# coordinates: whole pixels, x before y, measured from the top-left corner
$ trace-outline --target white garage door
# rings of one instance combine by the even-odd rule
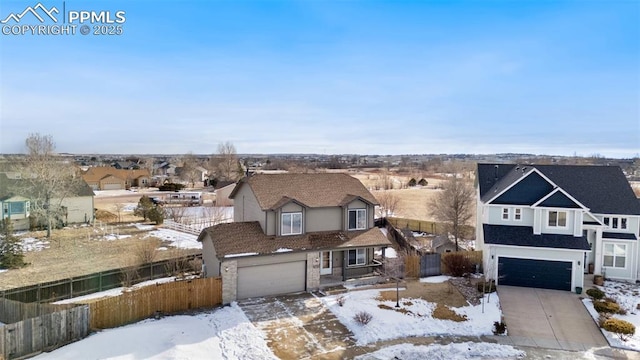
[[[114,184],[103,184],[103,190],[118,190],[122,189],[121,184],[117,183],[112,183]]]
[[[306,261],[298,261],[296,262],[282,263],[238,268],[237,298],[239,299],[299,292],[305,291]]]

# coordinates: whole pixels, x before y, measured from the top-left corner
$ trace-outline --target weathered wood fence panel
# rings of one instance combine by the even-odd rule
[[[435,234],[447,234],[448,230],[446,224],[430,221],[419,220],[393,217],[386,218],[394,227],[401,229],[408,228],[413,231],[419,232],[423,232]],[[475,227],[466,225],[463,225],[461,231],[462,234],[468,234],[470,235],[475,234]]]
[[[92,329],[102,329],[120,326],[151,317],[159,313],[163,314],[180,312],[199,308],[212,307],[222,303],[222,278],[204,278],[166,283],[148,286],[129,292],[124,293],[120,296],[103,299],[88,303],[90,309],[91,319],[90,323]]]
[[[463,256],[469,260],[474,266],[478,266],[481,271],[482,265],[482,260],[483,258],[482,251],[462,251],[458,252],[439,254],[407,255],[405,259],[406,269],[406,276],[414,278],[438,275],[443,274],[449,274],[449,269],[447,268],[446,261],[447,257],[452,256]]]
[[[112,289],[123,286],[124,274],[133,272],[137,275],[131,284],[155,279],[172,275],[176,264],[185,264],[202,259],[202,254],[195,254],[177,258],[164,260],[138,266],[104,271],[87,275],[18,288],[0,291],[0,298],[13,300],[25,303],[37,302],[41,303],[52,302]]]
[[[22,303],[5,299],[0,299],[0,316],[4,320],[9,320],[11,322],[0,326],[0,355],[6,359],[18,358],[34,354],[46,350],[51,350],[88,336],[90,330],[89,325],[89,307],[85,305],[59,305],[28,303]]]
[[[420,257],[420,277],[435,276],[441,274],[441,256],[437,252],[432,254],[425,254]]]

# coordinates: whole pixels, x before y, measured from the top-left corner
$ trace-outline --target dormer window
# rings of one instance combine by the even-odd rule
[[[567,213],[564,211],[549,211],[548,214],[548,227],[566,227],[567,225]]]
[[[282,213],[282,218],[281,235],[293,235],[302,234],[302,212],[297,212],[293,213]]]
[[[509,220],[509,208],[502,208],[502,219],[505,220]]]
[[[628,229],[628,219],[624,217],[603,217],[603,222],[608,228],[613,229],[621,229],[625,230]]]
[[[350,209],[348,213],[349,217],[349,221],[348,228],[350,230],[362,230],[366,229],[366,209]]]

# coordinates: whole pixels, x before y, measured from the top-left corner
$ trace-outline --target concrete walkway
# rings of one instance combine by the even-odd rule
[[[499,342],[504,344],[574,351],[582,351],[594,348],[608,347],[608,343],[592,318],[582,303],[578,295],[567,291],[552,290],[504,286],[499,286],[498,291],[503,314],[508,331],[508,337],[497,337]]]

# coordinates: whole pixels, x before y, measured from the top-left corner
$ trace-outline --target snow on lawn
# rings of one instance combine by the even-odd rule
[[[623,341],[614,333],[601,329],[609,343],[613,347],[630,349],[640,351],[640,309],[638,309],[640,302],[640,285],[630,283],[607,280],[604,285],[597,287],[605,292],[606,296],[615,299],[622,309],[627,311],[626,315],[615,314],[613,317],[632,323],[636,329],[636,333],[626,341]],[[599,315],[595,310],[591,299],[583,299],[584,304],[593,318],[598,321]]]
[[[434,276],[422,278],[420,278],[420,282],[423,283],[441,283],[449,280],[450,278],[451,280],[451,276],[441,275],[439,276]]]
[[[42,250],[50,247],[50,242],[45,240],[39,240],[34,238],[28,237],[27,238],[23,238],[20,240],[23,252],[37,251],[41,251]]]
[[[526,354],[524,351],[518,350],[508,345],[504,345],[488,343],[481,343],[468,342],[464,343],[454,343],[446,345],[435,344],[427,346],[423,345],[403,344],[395,345],[383,348],[370,354],[358,356],[354,359],[361,360],[395,359],[402,360],[420,360],[424,359],[437,360],[460,359],[508,359],[523,358]]]
[[[461,316],[466,316],[467,320],[460,322],[432,318],[432,311],[437,305],[421,299],[401,299],[401,308],[409,312],[405,314],[395,310],[396,301],[381,301],[376,299],[381,290],[363,290],[350,292],[343,296],[347,299],[342,307],[338,305],[337,300],[341,295],[328,296],[321,299],[325,304],[354,335],[359,346],[382,340],[414,336],[456,335],[469,336],[492,335],[493,323],[501,319],[498,296],[494,293],[485,297],[484,313],[482,313],[482,305],[450,308]],[[372,315],[372,320],[366,325],[361,325],[354,320],[354,314],[365,311]],[[385,305],[389,309],[381,309],[378,305]]]
[[[202,249],[202,243],[197,240],[197,235],[190,234],[164,228],[160,228],[149,232],[145,237],[151,236],[156,237],[164,241],[170,242],[170,245],[179,248],[198,249]]]
[[[267,346],[262,332],[254,327],[239,307],[235,303],[230,306],[191,316],[171,316],[156,320],[146,320],[130,325],[101,331],[82,340],[38,356],[32,359],[157,359],[276,359]]]
[[[167,277],[165,278],[160,278],[158,279],[145,281],[134,285],[130,287],[121,287],[108,290],[100,292],[93,293],[86,295],[63,300],[58,301],[53,304],[59,304],[82,303],[90,300],[118,296],[122,294],[126,290],[133,290],[148,286],[165,283],[171,282],[175,281],[175,277]]]

